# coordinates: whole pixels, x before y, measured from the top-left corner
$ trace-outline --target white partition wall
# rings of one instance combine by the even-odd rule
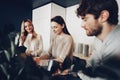
[[[76,6],[69,7],[67,8],[66,13],[66,22],[69,30],[73,37],[75,42],[78,43],[84,43],[88,44],[92,42],[93,41],[93,37],[89,37],[87,36],[85,31],[81,26],[82,19],[81,21],[81,19],[77,17],[76,12],[76,8],[77,10],[78,5],[74,5]]]
[[[58,5],[53,3],[50,3],[46,5],[35,9],[31,12],[33,12],[33,18],[32,16],[33,21],[32,19],[35,29],[35,31],[39,34],[41,34],[43,39],[43,43],[44,51],[47,51],[49,49],[50,43],[50,38],[52,33],[51,32],[50,23],[51,25],[50,20],[51,18],[57,15],[59,15],[63,17],[65,20],[65,8],[62,7]]]
[[[54,3],[50,3],[46,5],[33,10],[33,21],[35,28],[36,32],[42,35],[43,39],[44,49],[45,51],[48,50],[50,43],[50,39],[52,32],[51,34],[50,27],[50,19],[55,16],[57,15],[61,15],[65,20],[69,31],[71,34],[73,38],[75,43],[77,44],[81,43],[86,44],[92,44],[94,39],[94,37],[89,37],[87,36],[85,31],[81,26],[81,22],[82,22],[80,18],[78,18],[75,12],[78,6],[79,5],[75,5],[67,8],[64,8]],[[118,4],[120,4],[120,0],[117,0]],[[119,17],[120,15],[120,8],[119,9]],[[118,6],[120,7],[120,5]],[[120,16],[119,19],[120,20]],[[120,25],[120,21],[119,22]]]
[[[49,46],[50,38],[50,25],[51,11],[51,4],[49,4],[35,9],[33,11],[33,19],[32,17],[33,21],[32,19],[34,26],[35,30],[37,33],[42,35],[43,42],[43,46],[45,51],[48,50]]]
[[[49,49],[50,41],[51,34],[52,34],[54,33],[51,33],[50,24],[50,19],[55,16],[58,15],[62,16],[65,20],[67,25],[67,27],[73,38],[75,43],[78,44],[78,43],[91,44],[93,41],[93,37],[88,37],[86,34],[84,29],[82,28],[81,27],[81,19],[77,17],[75,11],[78,5],[73,6],[66,8],[64,8],[58,5],[53,3],[50,3],[46,5],[35,9],[33,11],[33,23],[35,27],[35,31],[40,34],[42,35],[43,39],[44,50],[47,51]]]
[[[66,13],[66,9],[65,8],[54,3],[51,3],[51,8],[52,6],[51,11],[51,18],[55,17],[53,16],[58,16],[59,15],[63,17],[65,21],[66,15],[65,17]],[[53,32],[51,31],[50,39],[51,37],[51,39],[55,37],[53,36],[55,36]]]
[[[78,18],[76,14],[76,10],[79,5],[76,5],[66,8],[66,21],[69,31],[72,35],[76,44],[81,43],[86,44],[90,44],[91,45],[93,43],[94,39],[94,37],[88,37],[85,32],[85,31],[81,26],[81,22],[82,22],[80,18]],[[119,17],[119,25],[120,23],[120,0],[117,0],[119,8],[119,15],[118,13]]]
[[[94,38],[95,37],[89,37],[87,36],[85,31],[81,26],[82,20],[81,19],[77,17],[76,12],[76,8],[77,10],[78,5],[73,6],[69,7],[66,9],[66,21],[68,29],[72,36],[76,45],[75,44],[76,48],[76,52],[78,52],[78,44],[80,43],[85,44],[92,45]]]
[[[65,8],[54,3],[51,3],[52,7],[51,5],[52,9],[51,7],[51,17],[53,17],[57,15],[59,15],[63,17],[65,20],[66,16],[66,9]]]
[[[120,0],[117,0],[119,8],[119,15],[118,13],[119,17],[119,26],[120,24]]]

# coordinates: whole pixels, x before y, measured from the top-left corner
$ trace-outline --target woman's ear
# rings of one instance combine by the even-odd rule
[[[64,26],[66,25],[62,24],[62,28],[64,28]]]
[[[100,14],[99,20],[101,21],[99,22],[103,22],[102,23],[107,21],[109,17],[109,12],[107,10],[103,10]]]

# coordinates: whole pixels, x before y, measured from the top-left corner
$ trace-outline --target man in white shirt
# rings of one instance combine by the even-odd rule
[[[118,24],[118,5],[116,0],[81,0],[79,7],[77,9],[77,16],[82,18],[83,21],[82,26],[86,31],[86,34],[89,36],[96,36],[94,43],[94,49],[92,54],[88,60],[87,63],[87,67],[91,67],[90,66],[94,69],[93,67],[97,67],[102,65],[105,61],[114,56],[116,56],[120,55],[120,35],[120,26]],[[81,75],[79,76],[82,78],[84,79],[82,80],[95,80],[93,79],[101,80],[103,78],[92,78],[85,75],[83,75],[87,77],[86,78]],[[112,80],[114,80],[113,78]]]

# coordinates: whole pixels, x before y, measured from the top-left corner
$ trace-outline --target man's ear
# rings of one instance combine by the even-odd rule
[[[100,18],[99,16],[100,22],[102,22],[102,23],[107,21],[109,17],[109,12],[107,10],[103,10],[100,14]]]

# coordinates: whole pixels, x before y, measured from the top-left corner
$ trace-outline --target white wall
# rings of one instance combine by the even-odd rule
[[[52,7],[51,5],[52,9],[51,7],[51,17],[53,17],[57,15],[59,15],[63,17],[65,20],[66,16],[66,9],[65,8],[58,5],[54,3],[51,3]]]
[[[37,33],[42,35],[43,41],[43,46],[45,51],[48,50],[50,43],[50,26],[51,12],[51,4],[49,4],[35,9],[31,12],[33,12],[33,18],[32,16],[33,21],[32,19],[35,29],[35,30]]]
[[[65,8],[58,5],[54,3],[51,3],[51,8],[52,6],[51,11],[51,18],[55,16],[58,16],[59,15],[63,17],[65,21],[66,15],[66,9]],[[51,29],[51,34],[50,35],[51,39],[54,38],[55,35]]]
[[[91,44],[93,41],[94,37],[88,37],[86,34],[84,29],[82,28],[81,27],[81,19],[77,17],[76,13],[75,12],[78,6],[79,5],[76,5],[66,8],[66,21],[69,31],[72,35],[74,39],[75,42],[78,43],[82,43]],[[119,17],[119,25],[120,23],[120,0],[117,0],[119,8],[119,15],[118,13]]]
[[[82,20],[81,19],[77,17],[76,12],[76,8],[77,10],[78,5],[73,6],[69,7],[66,9],[66,21],[68,29],[72,36],[76,45],[77,48],[78,43],[88,44],[91,45],[93,43],[94,37],[88,37],[86,34],[85,30],[81,27],[81,24]]]
[[[119,8],[119,25],[120,23],[120,0],[117,0]]]
[[[82,22],[80,18],[78,18],[75,12],[78,6],[79,5],[76,5],[66,8],[66,21],[68,29],[71,34],[72,35],[75,42],[77,44],[76,47],[78,47],[78,43],[90,44],[91,45],[93,43],[94,39],[94,37],[89,37],[87,36],[85,31],[81,26],[81,22]],[[120,0],[117,0],[119,8],[119,25],[120,23]]]
[[[44,51],[48,51],[50,44],[50,38],[53,34],[51,31],[50,20],[51,18],[57,15],[61,15],[65,20],[65,8],[62,7],[58,5],[53,3],[50,3],[46,5],[35,9],[31,12],[33,12],[33,18],[32,16],[33,21],[32,19],[35,29],[35,31],[39,34],[41,34],[43,39],[43,43]]]
[[[68,29],[72,36],[74,40],[75,44],[77,44],[76,47],[78,47],[78,43],[90,44],[94,43],[93,42],[94,37],[88,37],[86,34],[85,30],[82,28],[81,27],[81,19],[77,17],[76,13],[75,12],[78,6],[79,5],[75,5],[67,8],[64,8],[54,3],[51,3],[46,5],[33,10],[33,23],[35,27],[35,31],[40,34],[42,35],[43,39],[44,49],[45,51],[48,50],[50,42],[51,33],[50,28],[50,19],[55,16],[58,15],[60,15],[65,19]],[[119,8],[120,6],[120,0],[117,0],[117,1],[119,5]],[[120,14],[120,8],[119,9],[119,16]],[[119,25],[120,23],[120,22],[119,20]],[[119,19],[120,20],[120,16]]]
[[[50,40],[51,34],[54,34],[49,30],[51,30],[50,27],[50,19],[55,16],[58,15],[60,15],[65,19],[68,29],[72,36],[74,40],[75,44],[82,43],[87,44],[91,44],[93,40],[93,37],[90,37],[86,36],[85,30],[82,28],[81,27],[81,19],[77,17],[75,11],[78,5],[73,6],[66,8],[64,8],[58,5],[53,3],[50,3],[46,5],[35,9],[33,11],[33,23],[35,27],[35,31],[40,34],[42,35],[43,39],[44,52],[45,50],[46,52],[49,48],[50,44]],[[77,45],[76,46],[77,48]]]

